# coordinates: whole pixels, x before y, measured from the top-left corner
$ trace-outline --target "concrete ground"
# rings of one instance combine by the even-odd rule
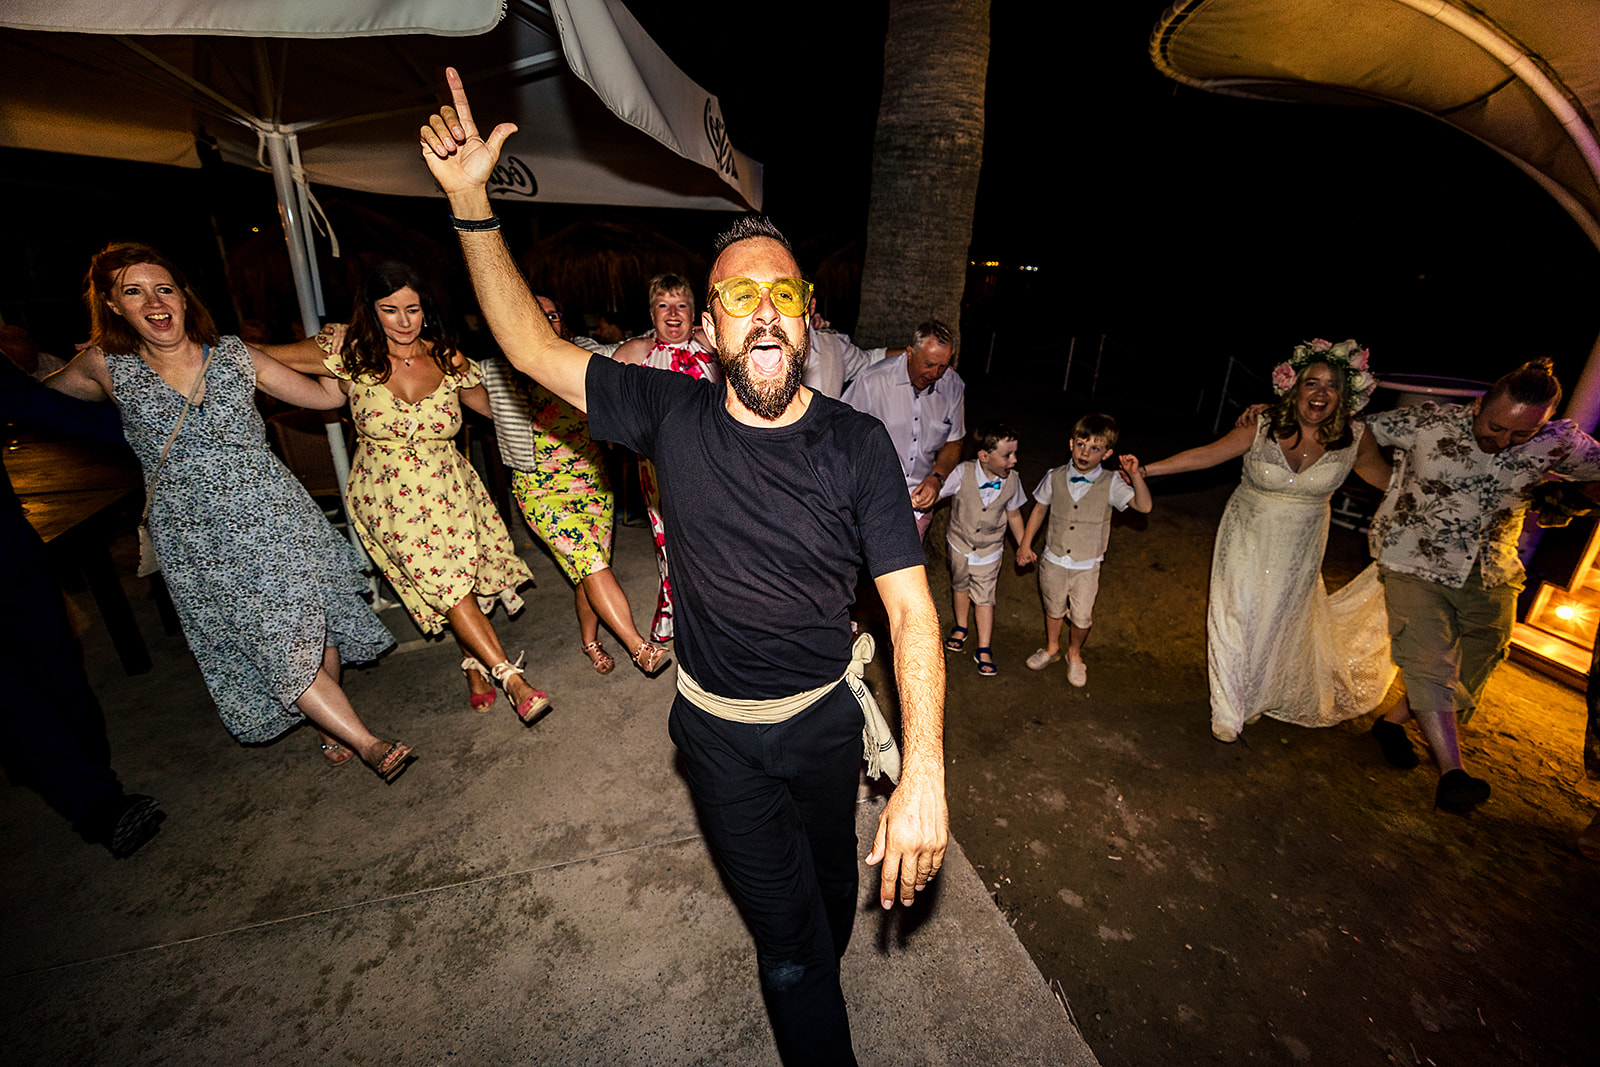
[[[673,671],[649,681],[622,660],[611,677],[596,677],[580,649],[569,587],[519,524],[513,532],[538,578],[517,620],[494,619],[508,650],[528,649],[531,679],[554,696],[555,711],[530,730],[519,725],[503,697],[483,716],[469,710],[453,641],[423,641],[398,609],[383,614],[402,646],[373,667],[347,673],[347,690],[371,730],[412,744],[420,759],[391,787],[358,764],[326,765],[308,726],[265,746],[239,746],[220,724],[182,636],[166,636],[132,576],[131,547],[118,546],[156,669],[140,678],[124,676],[86,596],[81,596],[88,667],[107,714],[114,763],[129,790],[156,795],[169,815],[156,839],[122,862],[81,840],[28,790],[0,791],[0,1046],[11,1064],[207,1064],[226,1061],[319,1063],[776,1064],[749,937],[707,854],[665,727]],[[842,969],[862,1064],[1096,1064],[1063,999],[1052,993],[955,841],[927,904],[886,914],[875,904],[875,870],[862,867],[860,916]],[[616,568],[643,623],[654,601],[654,564],[646,531],[619,527]],[[864,787],[858,826],[865,855],[883,799]]]

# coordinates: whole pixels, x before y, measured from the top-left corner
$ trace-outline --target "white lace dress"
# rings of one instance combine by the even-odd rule
[[[1262,715],[1307,726],[1326,726],[1365,714],[1378,705],[1393,678],[1382,589],[1373,565],[1330,598],[1320,576],[1327,539],[1331,497],[1351,471],[1363,426],[1355,425],[1356,443],[1328,453],[1300,472],[1293,471],[1262,417],[1254,441],[1244,457],[1241,484],[1228,503],[1217,532],[1207,613],[1207,652],[1213,734],[1222,741],[1235,741],[1244,725]]]

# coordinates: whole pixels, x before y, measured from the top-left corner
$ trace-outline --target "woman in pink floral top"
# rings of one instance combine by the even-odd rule
[[[417,272],[404,264],[391,262],[375,265],[363,279],[362,296],[347,330],[331,325],[313,340],[325,358],[313,367],[308,343],[277,352],[298,369],[338,378],[348,396],[360,439],[347,486],[351,519],[362,542],[423,632],[438,633],[448,623],[463,650],[471,707],[482,712],[494,703],[493,679],[505,688],[519,718],[530,724],[550,707],[549,696],[528,684],[518,663],[510,662],[486,614],[498,597],[514,612],[522,606],[514,591],[533,576],[516,554],[504,524],[476,473],[452,442],[462,426],[462,403],[490,415],[478,364],[461,355]]]
[[[624,343],[613,356],[616,360],[687,374],[694,378],[721,381],[721,375],[715,354],[695,338],[695,304],[691,283],[681,274],[665,273],[652,278],[649,287],[649,303],[654,330],[652,336],[632,339]],[[659,503],[660,497],[653,464],[641,457],[639,461],[640,482],[653,533],[661,582],[657,611],[652,627],[651,638],[659,643],[673,638],[672,593],[665,550],[664,532]]]

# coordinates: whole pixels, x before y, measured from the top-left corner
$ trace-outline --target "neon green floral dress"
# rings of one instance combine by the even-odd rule
[[[444,629],[446,612],[467,596],[495,597],[532,579],[531,571],[516,554],[503,521],[474,470],[453,443],[463,423],[458,390],[481,384],[481,369],[469,359],[463,372],[446,375],[434,392],[413,404],[400,399],[383,383],[352,377],[340,356],[330,354],[324,363],[331,374],[350,383],[349,400],[359,438],[348,485],[351,516],[362,542],[419,627],[430,634]]]

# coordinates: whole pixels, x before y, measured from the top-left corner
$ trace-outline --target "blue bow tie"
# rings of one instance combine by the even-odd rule
[[[980,482],[980,490],[991,489],[999,490],[1002,486],[1002,482],[999,480]]]
[[[1069,482],[1076,482],[1093,483],[1096,479],[1084,476],[1076,475],[1071,475],[1069,478]]]

